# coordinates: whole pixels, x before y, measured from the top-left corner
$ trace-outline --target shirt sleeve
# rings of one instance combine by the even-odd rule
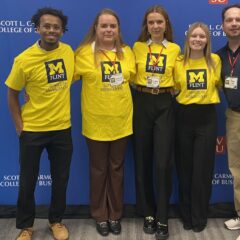
[[[18,91],[20,91],[25,87],[26,83],[26,74],[25,74],[23,69],[24,69],[20,60],[16,59],[15,59],[10,73],[5,83],[8,87]]]
[[[136,68],[135,57],[131,49],[130,48],[129,46],[128,48],[128,56],[129,54],[128,61],[129,69],[130,75],[129,82],[132,83],[134,82],[134,80],[136,73]]]
[[[78,48],[75,52],[75,59],[74,70],[73,81],[75,81],[81,79],[82,72],[81,71],[81,64],[82,66],[81,57],[81,50],[79,49]]]
[[[183,66],[183,56],[180,56],[176,59],[173,71],[174,86],[174,90],[175,89],[179,91],[181,90],[181,88],[180,79],[184,76],[185,70]]]
[[[221,71],[221,68],[222,66],[220,57],[217,55],[216,56],[216,63],[215,68],[216,82],[216,86],[220,88],[222,87]]]

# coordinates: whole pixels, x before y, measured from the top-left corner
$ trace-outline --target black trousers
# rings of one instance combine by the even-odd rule
[[[174,117],[173,98],[170,93],[163,93],[156,95],[147,93],[137,92],[134,99],[133,130],[134,128],[134,150],[135,164],[136,186],[136,200],[137,210],[140,215],[147,216],[156,216],[157,220],[164,224],[167,224],[169,201],[171,195],[172,185],[173,149],[174,151]]]
[[[35,202],[34,193],[38,177],[40,158],[43,151],[45,148],[47,150],[49,161],[50,159],[50,169],[52,181],[51,204],[50,202],[49,214],[48,218],[50,223],[61,222],[66,206],[66,192],[69,175],[71,158],[73,149],[72,145],[71,128],[57,131],[41,132],[31,132],[23,131],[19,139],[20,147],[20,182],[17,206],[16,227],[20,229],[31,227],[33,226],[35,215]]]
[[[206,225],[207,221],[208,206],[211,194],[211,184],[214,167],[217,131],[217,123],[215,107],[213,104],[209,105],[199,105],[193,104],[188,106],[179,105],[177,109],[177,139],[176,137],[177,142],[176,146],[177,148],[176,161],[177,171],[179,179],[179,199],[180,211],[183,222],[195,226]]]

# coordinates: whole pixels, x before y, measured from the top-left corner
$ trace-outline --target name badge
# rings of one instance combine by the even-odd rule
[[[148,76],[146,77],[147,81],[147,87],[152,88],[157,88],[159,87],[160,79],[158,76]]]
[[[118,86],[122,84],[123,82],[123,77],[122,73],[117,73],[119,74],[115,74],[111,75],[110,79],[109,82],[110,80],[110,85],[113,86]]]
[[[225,88],[232,89],[237,89],[238,87],[238,77],[232,76],[226,76],[225,79],[225,85],[224,83]]]

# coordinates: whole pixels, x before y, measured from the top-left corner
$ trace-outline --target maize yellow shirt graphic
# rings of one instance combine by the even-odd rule
[[[132,98],[129,85],[129,81],[135,76],[135,61],[134,56],[131,50],[128,46],[123,47],[123,52],[124,58],[120,61],[116,56],[115,51],[104,51],[104,54],[99,51],[98,56],[99,62],[96,67],[94,60],[93,45],[89,44],[77,50],[75,56],[75,68],[74,79],[78,79],[82,78],[82,92],[81,96],[82,118],[82,134],[87,137],[93,140],[106,141],[112,141],[132,134],[132,117],[133,111]],[[109,83],[113,74],[121,74],[123,82],[119,85],[113,86]]]
[[[218,88],[221,84],[221,61],[218,55],[214,54],[211,54],[214,66],[213,69],[210,70],[207,65],[204,57],[199,59],[189,59],[189,62],[184,66],[183,60],[183,56],[179,56],[177,60],[175,65],[174,72],[175,88],[180,91],[176,99],[180,104],[188,105],[189,104],[213,104],[221,102],[219,98]]]
[[[20,91],[25,88],[25,90],[29,97],[29,101],[23,104],[21,111],[24,126],[23,130],[28,131],[45,131],[60,130],[68,128],[71,126],[70,117],[70,88],[73,76],[74,66],[74,54],[70,46],[60,42],[58,48],[51,51],[45,51],[39,47],[38,43],[31,46],[16,57],[11,71],[5,83],[9,87],[15,90]]]
[[[148,42],[136,42],[133,47],[133,51],[136,58],[137,72],[134,83],[137,85],[146,86],[147,84],[147,77],[153,74],[157,76],[160,78],[160,82],[159,86],[162,88],[174,86],[173,77],[173,70],[177,56],[180,54],[180,48],[177,44],[169,42],[166,40],[164,40],[162,45],[154,43]],[[159,54],[160,54],[156,67],[154,67],[154,63],[157,59]],[[149,45],[151,49],[151,53],[149,50]],[[154,74],[153,72],[154,68],[155,69]]]

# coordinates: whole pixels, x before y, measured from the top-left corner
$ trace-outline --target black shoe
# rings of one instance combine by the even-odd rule
[[[190,223],[185,222],[184,224],[183,222],[183,228],[186,230],[191,230],[192,228],[192,224]]]
[[[96,222],[96,228],[98,233],[103,236],[107,236],[109,233],[109,227],[107,222],[105,221],[101,222]]]
[[[109,226],[110,230],[113,234],[117,235],[121,233],[121,225],[119,220],[109,220]]]
[[[159,222],[157,222],[157,226],[155,235],[156,239],[157,240],[164,240],[168,238],[169,236],[168,229],[168,225],[166,224],[162,224]]]
[[[204,230],[206,226],[207,225],[195,225],[197,226],[193,226],[192,229],[194,232],[200,232]]]
[[[145,217],[144,220],[143,231],[147,234],[154,234],[156,231],[156,222],[154,218],[155,217],[149,216],[147,217]]]

